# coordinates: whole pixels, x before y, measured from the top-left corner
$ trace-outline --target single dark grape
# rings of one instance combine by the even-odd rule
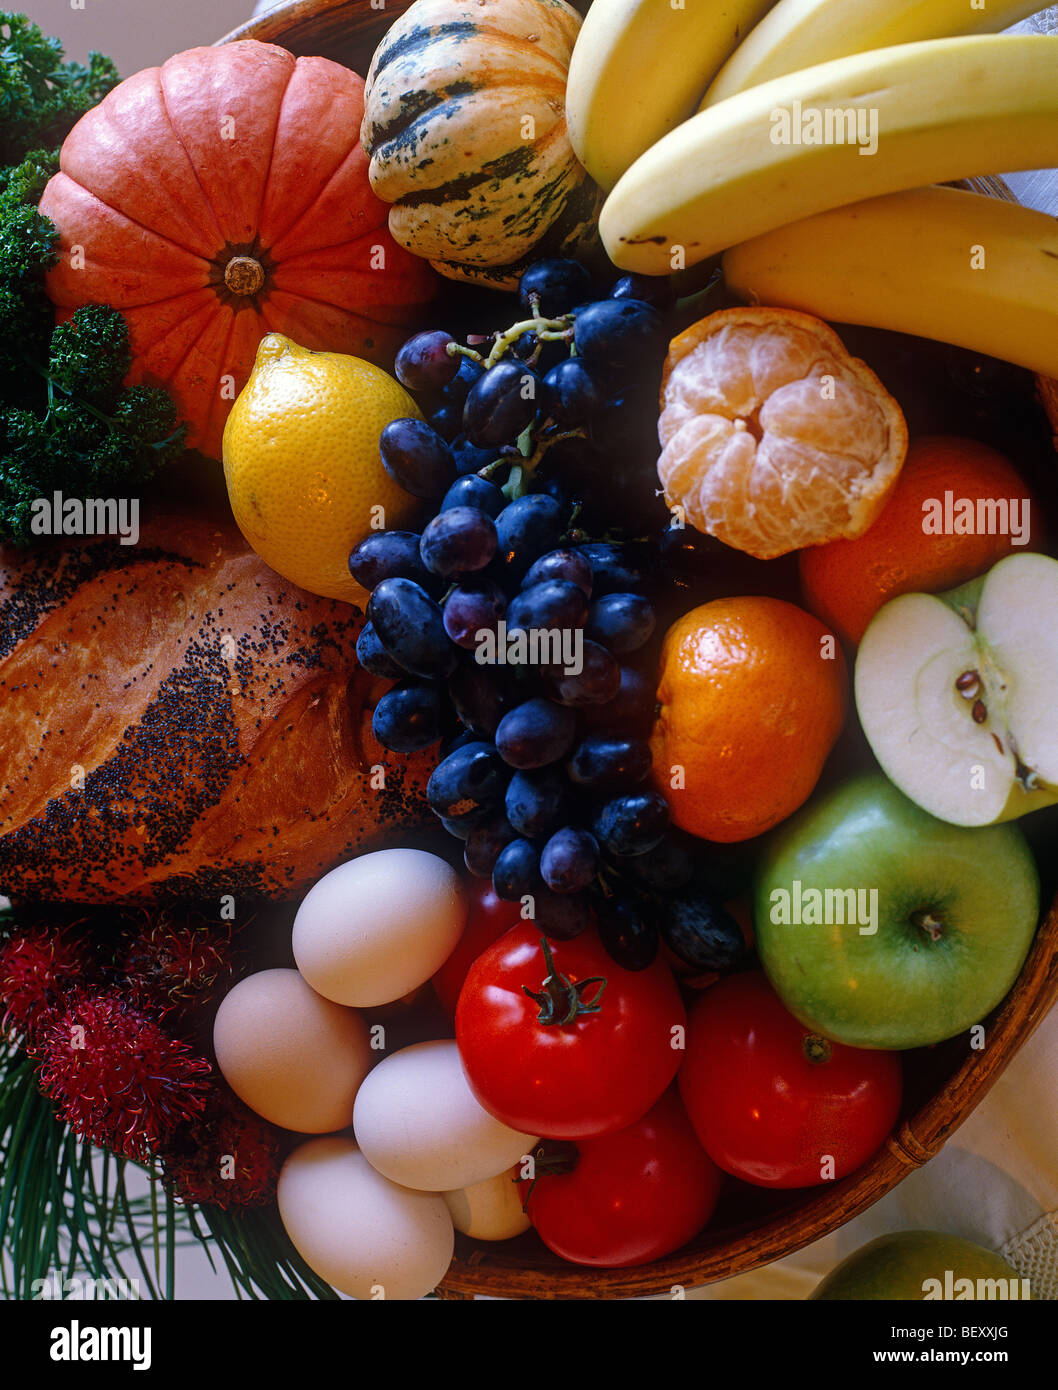
[[[625,275],[616,281],[610,292],[610,298],[616,300],[633,300],[649,304],[662,312],[672,308],[676,301],[676,295],[670,280],[665,276],[648,276],[634,273]]]
[[[604,594],[592,603],[585,634],[615,653],[622,655],[636,650],[644,645],[653,634],[656,624],[656,615],[650,602],[640,595],[628,593]]]
[[[445,402],[462,406],[471,387],[485,372],[482,364],[463,354],[459,354],[456,359],[459,365],[455,374],[445,387],[442,393]]]
[[[397,353],[395,361],[395,375],[402,385],[414,392],[427,392],[440,390],[454,378],[458,370],[460,359],[458,354],[449,354],[447,348],[456,342],[449,333],[439,330],[419,332],[404,343]]]
[[[427,802],[438,817],[461,817],[470,812],[494,808],[502,802],[510,772],[492,745],[483,741],[472,741],[456,749],[434,768],[427,786]]]
[[[474,829],[485,823],[492,813],[487,810],[480,810],[451,817],[443,816],[439,818],[444,829],[452,837],[466,842]]]
[[[494,448],[480,448],[468,441],[464,435],[459,434],[451,444],[457,473],[460,477],[469,474],[477,473],[482,469],[495,462],[498,457],[498,450]]]
[[[654,847],[642,853],[636,853],[622,864],[622,868],[646,888],[662,893],[675,893],[687,887],[694,880],[701,851],[700,843],[671,825]],[[637,794],[627,799],[634,800],[641,794]]]
[[[576,547],[591,564],[593,580],[593,598],[616,592],[641,593],[647,581],[647,576],[637,556],[627,547],[608,542],[589,542]]]
[[[505,808],[508,821],[518,833],[530,839],[536,839],[551,835],[569,821],[573,813],[575,800],[566,778],[555,766],[549,766],[541,769],[515,772],[508,784],[505,796]]]
[[[735,919],[709,894],[698,889],[687,891],[679,896],[663,898],[659,927],[662,938],[671,951],[682,961],[700,971],[728,971],[741,963],[748,953],[742,931]]]
[[[517,832],[504,820],[495,818],[495,813],[491,813],[486,819],[471,828],[464,847],[464,862],[469,872],[477,877],[491,878],[496,861],[501,851],[518,837]]]
[[[568,357],[549,370],[543,379],[543,410],[561,425],[572,429],[585,424],[599,411],[603,401],[603,394],[589,371],[580,358]]]
[[[575,318],[574,344],[586,367],[606,380],[624,379],[633,373],[655,368],[668,344],[663,317],[652,305],[633,299],[609,299],[591,304]]]
[[[403,679],[407,673],[388,653],[382,645],[372,624],[368,622],[362,628],[356,642],[356,655],[361,668],[374,675],[393,680]]]
[[[647,921],[636,904],[624,898],[609,897],[596,904],[596,911],[600,941],[606,951],[619,966],[631,971],[646,970],[656,958],[660,946],[657,928]]]
[[[455,462],[449,445],[439,432],[421,420],[408,417],[390,421],[383,429],[379,438],[380,455],[385,470],[403,490],[419,498],[434,499],[441,497],[456,476]]]
[[[568,344],[564,341],[553,339],[540,340],[535,332],[527,331],[514,342],[509,350],[518,360],[529,364],[541,375],[546,374],[551,368],[569,356]]]
[[[420,540],[420,555],[424,564],[431,572],[445,577],[479,571],[488,565],[496,552],[497,542],[495,523],[487,513],[475,507],[461,506],[439,512],[425,527]]]
[[[537,487],[538,491],[551,498],[559,504],[564,514],[568,516],[572,511],[572,495],[566,481],[559,474],[548,473],[547,476],[537,475]]]
[[[535,629],[539,630],[556,629],[575,630],[583,627],[588,617],[589,605],[583,590],[567,580],[549,580],[522,589],[510,604],[507,616],[508,631]]]
[[[509,766],[522,770],[542,767],[557,761],[570,751],[575,737],[575,717],[571,711],[543,698],[533,698],[521,704],[504,716],[496,730],[495,738],[497,750]]]
[[[550,939],[563,941],[573,939],[589,927],[594,919],[590,899],[586,893],[557,894],[542,884],[532,895],[531,907],[533,924]]]
[[[443,616],[445,630],[449,637],[457,646],[469,650],[479,646],[483,634],[496,631],[500,620],[504,618],[507,608],[507,597],[497,584],[487,578],[470,576],[462,580],[450,592],[444,603]]]
[[[429,413],[429,423],[431,428],[446,442],[450,445],[459,437],[463,429],[463,409],[460,403],[442,398],[441,402]]]
[[[567,764],[567,771],[573,784],[602,792],[633,786],[644,779],[650,771],[652,761],[649,745],[643,741],[622,736],[589,735],[578,744]]]
[[[508,707],[504,694],[496,677],[495,668],[469,661],[460,664],[449,678],[447,685],[448,696],[459,719],[470,729],[480,734],[493,736]]]
[[[590,563],[581,551],[569,548],[550,551],[534,562],[524,577],[523,588],[527,589],[536,584],[551,580],[562,580],[575,584],[590,598],[592,591],[592,572]]]
[[[599,864],[599,847],[593,836],[583,829],[566,826],[556,831],[541,850],[540,867],[543,880],[554,893],[579,893],[588,886],[596,876]]]
[[[505,901],[518,901],[526,895],[535,895],[541,891],[543,885],[539,870],[539,849],[526,839],[515,839],[502,849],[496,859],[492,873],[493,888],[499,898]]]
[[[582,661],[581,670],[575,674],[556,673],[556,698],[562,705],[574,707],[601,704],[613,700],[619,691],[621,682],[621,668],[616,658],[607,649],[596,643],[586,639],[582,643]]]
[[[519,301],[525,311],[533,313],[535,296],[539,314],[544,317],[555,318],[567,313],[577,305],[591,297],[592,287],[590,273],[578,262],[568,258],[550,258],[536,262],[523,273],[519,285]]]
[[[471,743],[480,741],[480,736],[465,728],[458,729],[442,739],[439,751],[439,760],[443,760],[458,749]]]
[[[392,658],[412,674],[427,678],[443,678],[451,674],[456,664],[457,654],[445,631],[441,608],[418,583],[404,578],[384,579],[372,592],[367,609],[367,620],[372,623],[382,645]]]
[[[605,803],[596,815],[593,830],[600,845],[608,854],[619,857],[644,855],[661,843],[669,826],[670,816],[668,805],[661,795],[653,791],[641,791],[615,798]]]
[[[500,361],[486,371],[470,389],[463,408],[462,427],[470,442],[480,447],[495,446],[514,442],[526,427],[535,419],[542,395],[542,383],[537,373],[527,365],[509,361]]]
[[[397,753],[411,753],[425,748],[439,741],[442,731],[443,708],[440,689],[434,682],[407,680],[383,694],[373,712],[372,727],[375,738],[384,747]]]
[[[497,541],[497,560],[503,571],[515,581],[520,581],[533,562],[546,552],[556,548],[568,519],[568,513],[552,498],[542,494],[528,494],[509,503],[496,519]]]
[[[531,361],[541,345],[535,332],[528,331],[521,334],[507,349],[511,356],[519,361],[536,365]]]
[[[457,478],[443,498],[440,509],[442,512],[458,507],[473,507],[485,512],[494,520],[508,504],[508,500],[499,487],[474,473],[469,473]]]
[[[583,706],[581,714],[583,725],[590,730],[648,733],[655,721],[657,700],[654,681],[638,670],[629,666],[620,666],[620,685],[614,697],[602,704]]]
[[[348,562],[351,575],[364,589],[371,591],[384,579],[402,577],[412,579],[421,584],[427,581],[428,573],[422,563],[419,553],[420,534],[406,531],[384,531],[372,532],[353,549]]]

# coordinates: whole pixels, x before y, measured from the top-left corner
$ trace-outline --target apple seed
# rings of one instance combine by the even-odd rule
[[[974,698],[979,694],[981,682],[979,673],[975,670],[966,670],[955,679],[955,688],[963,697],[969,699]]]
[[[978,724],[984,723],[988,716],[987,708],[982,700],[978,698],[975,701],[971,709],[971,714],[974,722]]]

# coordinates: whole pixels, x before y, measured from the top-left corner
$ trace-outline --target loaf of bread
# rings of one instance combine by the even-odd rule
[[[171,512],[145,521],[136,546],[105,538],[56,541],[24,553],[0,549],[0,892],[15,900],[142,902],[167,897],[292,897],[341,858],[399,839],[401,832],[430,818],[423,795],[433,753],[408,757],[383,751],[370,734],[371,707],[386,685],[358,669],[354,642],[364,618],[357,608],[305,594],[279,577],[250,550],[233,525]]]

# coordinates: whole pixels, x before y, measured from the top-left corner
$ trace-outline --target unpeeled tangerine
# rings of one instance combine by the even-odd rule
[[[690,525],[758,558],[768,559],[808,546],[863,534],[875,520],[897,479],[909,442],[902,410],[865,363],[849,355],[837,334],[822,321],[797,311],[750,307],[716,311],[671,341],[661,391],[659,476],[669,508],[680,507]]]

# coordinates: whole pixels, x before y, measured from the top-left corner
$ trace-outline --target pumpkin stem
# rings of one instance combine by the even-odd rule
[[[229,260],[224,271],[224,282],[227,289],[234,294],[250,297],[256,294],[262,288],[265,277],[264,267],[251,256],[237,255]]]

